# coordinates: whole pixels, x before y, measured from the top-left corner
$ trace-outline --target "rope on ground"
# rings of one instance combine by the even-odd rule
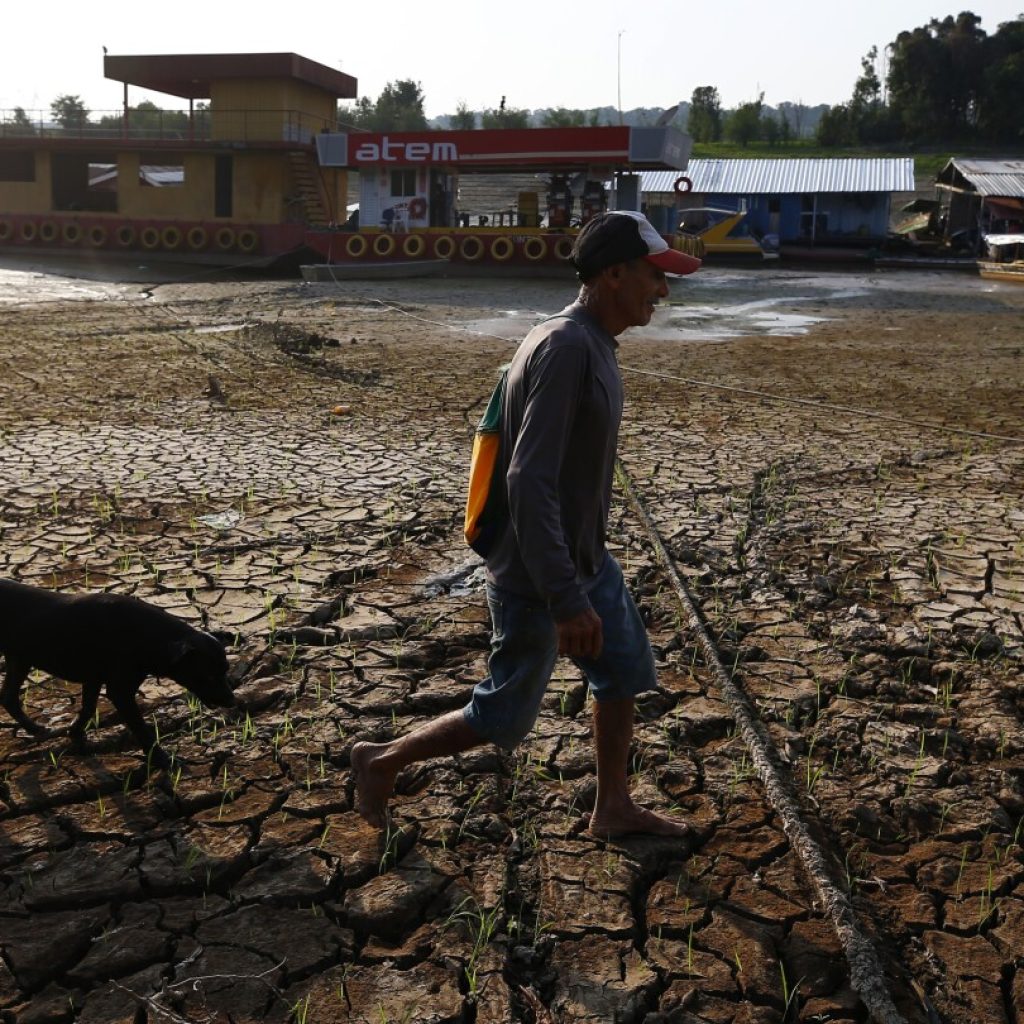
[[[683,383],[698,387],[720,390],[780,403],[798,405],[835,412],[841,412],[861,417],[878,419],[939,432],[988,440],[1002,441],[1024,446],[1024,438],[973,431],[948,425],[928,422],[842,405],[811,400],[777,395],[752,389],[689,378],[622,365],[623,372]],[[432,325],[465,332],[510,343],[517,343],[519,339],[512,339],[491,334],[453,323],[434,320],[416,315],[379,299],[373,299],[383,308]]]
[[[630,373],[746,395],[781,403],[798,405],[851,414],[861,417],[879,419],[901,424],[919,427],[935,431],[990,440],[1004,441],[1024,445],[1024,438],[1007,436],[982,432],[882,413],[876,411],[800,398],[781,396],[746,388],[721,384],[632,367],[622,366],[622,370]]]
[[[383,300],[376,298],[372,300],[386,310],[398,313],[410,319],[451,330],[456,330],[482,337],[500,341],[510,344],[518,344],[519,339],[500,336],[477,330],[456,323],[434,320],[411,313],[397,306],[387,303]]]
[[[762,733],[756,713],[746,695],[734,682],[723,666],[716,648],[697,612],[695,605],[652,519],[621,461],[618,468],[628,500],[647,533],[702,650],[707,665],[711,669],[732,712],[738,730],[744,740],[772,807],[781,819],[784,832],[799,857],[821,903],[826,908],[841,942],[851,970],[851,982],[877,1024],[906,1024],[888,991],[883,968],[873,945],[859,927],[847,896],[834,881],[825,857],[802,820],[799,806],[775,768],[770,741]]]

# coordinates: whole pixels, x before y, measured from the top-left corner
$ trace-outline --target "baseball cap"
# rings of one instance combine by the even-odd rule
[[[667,274],[686,275],[698,270],[703,263],[700,259],[669,247],[664,239],[640,212],[621,210],[599,214],[587,222],[577,236],[569,259],[581,280],[588,280],[607,267],[643,257]]]

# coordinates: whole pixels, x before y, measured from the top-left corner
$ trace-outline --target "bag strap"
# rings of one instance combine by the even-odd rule
[[[493,390],[484,412],[476,428],[476,434],[498,433],[500,427],[504,395],[510,364],[507,364],[499,368],[499,378]]]
[[[508,374],[511,363],[507,363],[499,367],[499,378],[493,390],[484,412],[476,428],[476,434],[496,433],[500,428],[502,407]],[[555,320],[564,319],[576,324],[585,330],[591,332],[591,326],[584,321],[565,313],[558,313],[545,318],[538,323],[535,327]]]

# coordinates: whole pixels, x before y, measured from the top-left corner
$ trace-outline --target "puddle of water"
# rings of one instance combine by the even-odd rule
[[[62,300],[93,300],[118,297],[125,293],[122,285],[54,276],[31,271],[23,271],[0,268],[0,304],[33,303]]]
[[[200,327],[195,329],[195,333],[208,334],[231,332],[242,330],[252,325],[248,323],[238,323]]]
[[[658,309],[649,326],[629,329],[625,339],[696,341],[716,341],[746,337],[773,337],[805,334],[817,324],[830,319],[816,310],[813,315],[799,313],[800,304],[811,303],[827,310],[826,304],[864,300],[884,294],[976,295],[990,289],[973,275],[941,270],[785,270],[781,269],[733,270],[712,269],[671,283],[669,297]],[[509,309],[488,318],[458,324],[459,329],[518,343],[543,314],[531,309]]]
[[[137,258],[98,252],[21,253],[1,252],[0,257],[0,304],[33,303],[74,300],[95,300],[145,297],[146,285],[180,282],[195,272],[195,268],[173,264],[144,265],[137,262]]]
[[[745,306],[699,307],[684,310],[658,311],[650,324],[645,327],[631,329],[628,336],[652,340],[698,340],[703,341],[752,336],[783,336],[808,333],[809,328],[827,318],[781,312],[763,307],[771,304],[752,303]]]
[[[498,338],[502,340],[517,341],[521,340],[529,330],[540,318],[532,314],[524,313],[517,313],[508,317],[477,320],[451,325],[462,332]]]
[[[629,329],[627,337],[654,340],[706,341],[749,336],[781,336],[806,333],[813,326],[827,318],[780,311],[774,307],[800,299],[777,297],[743,302],[734,305],[682,304],[659,306],[649,326]],[[479,334],[519,342],[539,318],[535,313],[513,312],[503,317],[472,321],[459,325],[462,329]]]

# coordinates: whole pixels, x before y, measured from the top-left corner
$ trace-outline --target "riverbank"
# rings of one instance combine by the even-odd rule
[[[115,714],[104,702],[88,755],[31,739],[0,720],[0,1013],[13,1020],[130,1020],[141,1000],[189,1019],[229,1012],[237,1020],[715,1021],[866,1020],[838,935],[781,823],[637,516],[617,493],[610,542],[648,619],[661,688],[641,701],[632,768],[640,799],[692,821],[692,843],[639,839],[600,844],[581,834],[594,793],[586,688],[571,663],[560,663],[535,733],[512,757],[488,751],[423,766],[402,778],[393,831],[380,838],[352,812],[348,752],[358,738],[380,739],[461,704],[487,665],[486,603],[459,529],[470,436],[499,366],[530,324],[572,298],[566,282],[491,280],[372,283],[17,277],[0,274],[0,575],[46,586],[130,592],[227,636],[241,712],[228,716],[188,707],[176,687],[150,681],[143,693],[180,771],[148,777]],[[884,981],[907,1021],[1018,1022],[1024,989],[1017,958],[1024,939],[1022,652],[1024,641],[1023,290],[955,274],[706,271],[677,283],[651,326],[621,339],[628,399],[621,457],[728,667],[753,703],[787,786],[888,971]],[[46,678],[31,685],[26,704],[38,719],[68,724],[80,693]]]

